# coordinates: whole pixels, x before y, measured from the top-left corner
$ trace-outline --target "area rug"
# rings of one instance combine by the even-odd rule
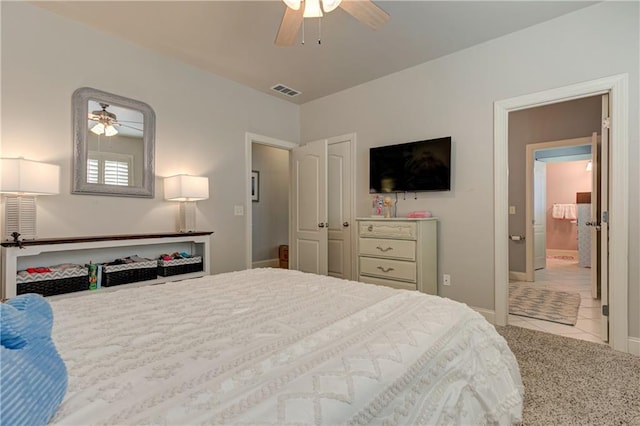
[[[570,292],[543,288],[538,285],[519,282],[509,284],[509,313],[515,315],[533,318],[574,326],[577,321],[577,316],[581,298],[579,293],[575,292]]]
[[[567,260],[575,261],[578,259],[574,256],[568,255],[547,255],[546,258],[548,259]]]

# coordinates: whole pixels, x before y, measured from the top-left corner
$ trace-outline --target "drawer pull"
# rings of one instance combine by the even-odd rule
[[[391,247],[381,248],[383,247],[378,246],[375,248],[381,251],[381,252],[386,253],[388,251],[393,250],[393,248]]]
[[[393,271],[394,269],[393,267],[385,268],[381,266],[377,266],[377,269],[381,270],[382,272],[387,273]]]
[[[373,229],[373,226],[371,225],[369,225],[367,229],[370,233]]]

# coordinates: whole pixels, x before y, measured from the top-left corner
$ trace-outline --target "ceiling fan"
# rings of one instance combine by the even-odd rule
[[[381,28],[390,18],[389,14],[376,5],[370,0],[283,0],[287,7],[283,17],[274,43],[279,46],[292,46],[295,42],[304,18],[311,17],[322,17],[323,13],[328,13],[339,7],[364,24],[375,30]]]
[[[88,120],[98,122],[89,129],[97,135],[113,136],[119,133],[115,126],[127,127],[142,133],[142,129],[137,128],[128,124],[125,124],[124,121],[118,121],[116,116],[114,113],[107,111],[109,104],[103,103],[98,103],[103,110],[97,110],[88,114]],[[135,124],[143,124],[141,123],[134,123]]]

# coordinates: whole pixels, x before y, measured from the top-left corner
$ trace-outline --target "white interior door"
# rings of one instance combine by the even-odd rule
[[[352,255],[351,244],[352,214],[351,210],[352,192],[351,147],[351,140],[328,144],[328,151],[328,275],[346,279],[352,279]]]
[[[327,207],[327,140],[320,140],[292,150],[291,176],[293,216],[292,221],[292,246],[289,252],[290,268],[306,272],[327,275],[328,269]]]
[[[600,234],[598,249],[600,259],[598,275],[600,286],[601,303],[603,311],[607,310],[607,315],[602,315],[601,332],[601,336],[604,341],[609,341],[608,293],[609,273],[609,250],[608,221],[609,208],[608,204],[609,196],[609,140],[610,124],[609,95],[607,94],[602,96],[602,131],[600,141],[600,159],[597,163],[596,171],[599,178],[599,186],[595,187],[599,189],[598,200],[599,209],[596,216],[592,217],[594,231],[592,231]]]
[[[599,209],[600,169],[599,162],[601,161],[599,153],[601,148],[598,137],[595,131],[592,136],[592,146],[591,150],[592,156],[592,185],[590,211],[590,218],[587,224],[590,230],[591,254],[591,294],[594,299],[599,298],[600,288],[599,266],[600,261],[599,257],[600,253],[599,247],[600,243],[600,237],[597,226],[592,226],[599,221]]]
[[[536,160],[534,162],[534,189],[533,187],[534,205],[533,235],[534,241],[534,270],[542,269],[546,267],[546,163]]]

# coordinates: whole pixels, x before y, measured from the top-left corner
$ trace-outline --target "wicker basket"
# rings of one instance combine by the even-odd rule
[[[196,256],[189,258],[166,260],[159,260],[157,269],[158,275],[165,277],[170,276],[203,271],[203,260],[201,256]]]
[[[77,268],[71,268],[60,271],[55,271],[43,273],[30,274],[28,275],[18,274],[16,278],[16,291],[17,295],[29,293],[36,293],[46,297],[78,291],[89,290],[88,270],[82,266]]]
[[[102,281],[101,286],[107,287],[148,280],[152,280],[157,278],[157,260],[150,260],[150,261],[127,263],[128,264],[110,265],[103,265]]]

